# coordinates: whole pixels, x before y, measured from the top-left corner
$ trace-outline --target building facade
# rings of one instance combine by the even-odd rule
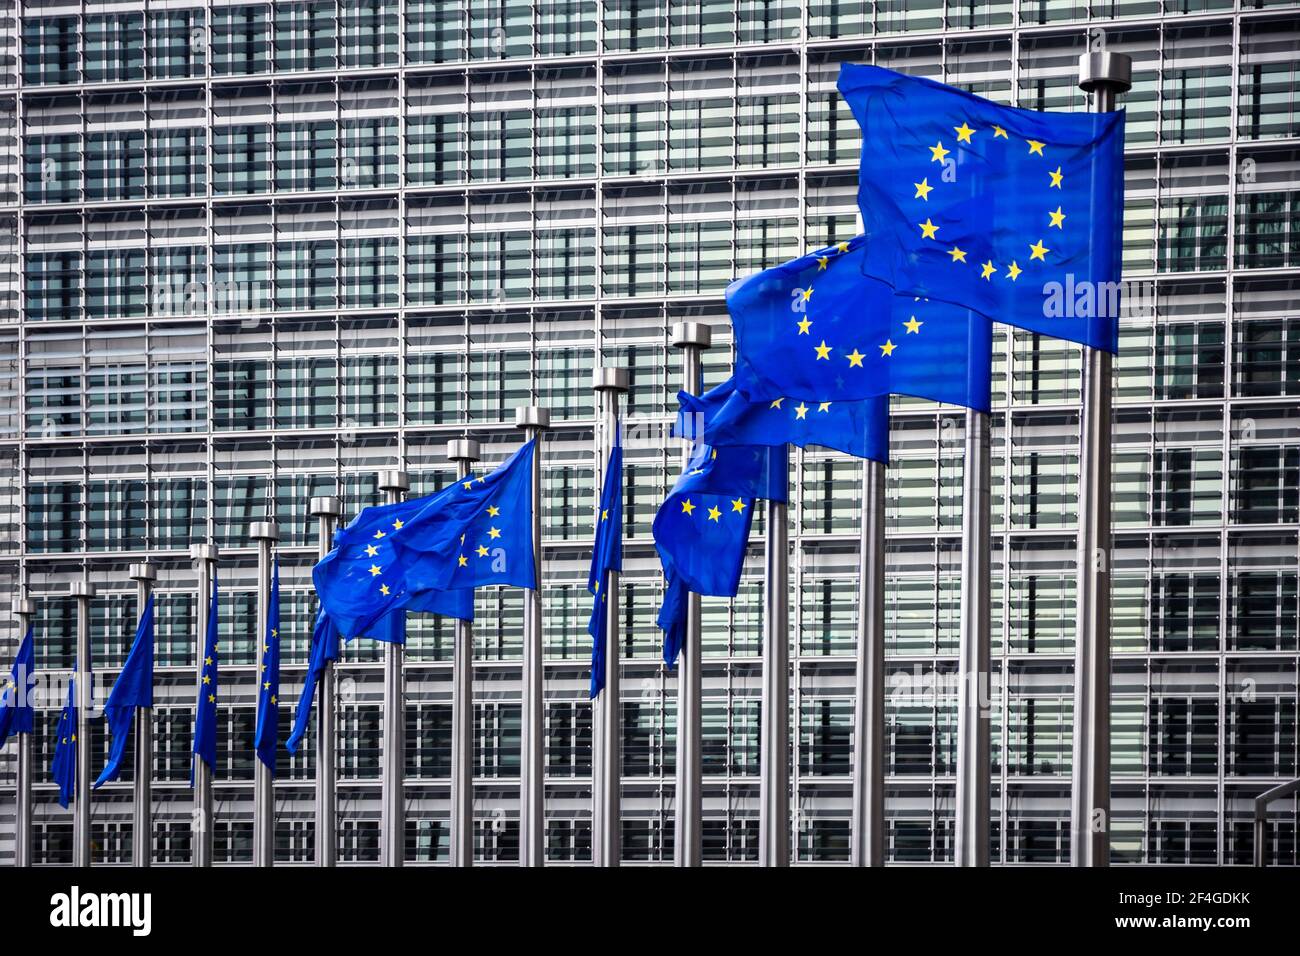
[[[36,600],[37,663],[51,687],[37,716],[36,861],[70,862],[72,823],[47,778],[62,679],[73,664],[73,579],[91,579],[93,666],[106,689],[135,631],[134,561],[159,566],[154,859],[183,865],[190,857],[196,586],[190,543],[219,546],[223,703],[216,794],[218,863],[251,859],[256,556],[248,527],[269,517],[279,523],[286,697],[301,680],[313,611],[311,495],[340,495],[347,517],[379,499],[377,472],[404,467],[418,495],[451,480],[444,442],[468,434],[495,465],[519,445],[513,409],[537,403],[553,416],[544,451],[548,859],[590,860],[590,745],[586,571],[595,499],[593,366],[630,369],[626,570],[622,597],[624,860],[672,861],[675,679],[659,662],[659,574],[649,526],[680,454],[665,432],[682,381],[667,329],[681,319],[711,324],[706,383],[725,378],[732,353],[722,292],[728,280],[854,234],[860,133],[834,88],[840,62],[874,62],[1032,109],[1084,110],[1075,61],[1090,43],[1131,54],[1124,273],[1133,283],[1116,369],[1112,856],[1116,863],[1249,863],[1251,797],[1297,775],[1300,476],[1300,5],[1270,0],[969,0],[543,0],[7,3],[0,27],[0,241],[8,267],[0,275],[0,594]],[[1078,348],[999,327],[994,364],[994,861],[1060,864],[1068,859],[1080,357]],[[899,864],[952,860],[963,420],[960,409],[896,400],[888,491],[888,858]],[[792,848],[800,864],[848,861],[859,462],[813,448],[792,455]],[[759,521],[739,598],[705,601],[705,857],[714,862],[757,859],[762,527]],[[518,591],[480,591],[474,640],[477,858],[486,864],[516,859],[522,602]],[[451,623],[412,615],[407,669],[406,858],[412,864],[447,860]],[[357,641],[340,666],[339,790],[343,862],[378,860],[381,653]],[[312,737],[276,781],[278,860],[312,859]],[[95,861],[130,861],[132,768],[93,798]],[[0,752],[0,860],[13,855],[13,745]],[[1296,801],[1276,804],[1270,860],[1296,864]],[[7,669],[20,634],[0,620],[0,659]],[[108,743],[96,720],[97,773]]]

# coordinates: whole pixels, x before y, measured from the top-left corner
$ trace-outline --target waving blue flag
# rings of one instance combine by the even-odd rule
[[[219,675],[218,636],[219,632],[218,603],[218,579],[214,569],[205,635],[206,647],[199,649],[202,656],[202,667],[196,707],[192,752],[211,769],[215,772],[217,759],[217,710]],[[191,786],[195,783],[192,763]]]
[[[972,309],[994,321],[1109,351],[1117,352],[1122,246],[1124,113],[1050,113],[1007,107],[943,84],[873,66],[843,64],[837,86],[863,131],[858,203],[871,241],[863,272],[886,282],[897,291]]]
[[[472,587],[492,584],[534,587],[536,578],[531,541],[532,516],[531,475],[534,442],[528,442],[495,471],[481,477],[467,476],[433,495],[396,504],[366,508],[336,536],[334,549],[313,568],[313,579],[323,607],[345,637],[367,635],[387,613],[402,610],[449,612],[463,619],[472,619]],[[440,594],[457,590],[465,590],[463,595]]]
[[[274,560],[264,637],[260,651],[259,681],[254,742],[257,756],[274,777],[276,766],[276,753],[278,738],[280,659],[278,555]]]
[[[988,411],[990,407],[991,323],[982,316],[937,300],[897,294],[885,283],[862,275],[870,254],[866,238],[861,236],[735,281],[725,291],[739,356],[747,370],[738,387],[747,400],[773,402],[797,423],[800,407],[901,394]]]
[[[154,596],[150,593],[139,621],[133,644],[123,667],[105,703],[104,712],[112,742],[109,756],[101,773],[93,785],[94,790],[118,778],[137,707],[153,708],[154,623]],[[151,768],[136,767],[136,773],[149,773]]]
[[[75,678],[69,677],[67,702],[62,710],[56,730],[55,747],[51,765],[51,773],[53,781],[59,788],[58,802],[65,810],[76,796],[76,736],[78,719]]]
[[[0,692],[0,746],[4,745],[12,733],[32,733],[34,716],[31,695],[31,689],[34,678],[34,646],[33,629],[30,625],[19,647],[10,676]]]
[[[323,609],[318,609],[310,647],[309,661],[302,691],[300,695],[291,732],[286,741],[286,749],[292,754],[297,752],[297,747],[305,734],[318,683],[328,663],[338,659],[340,648],[340,635]]]
[[[615,440],[609,456],[605,472],[587,588],[594,598],[588,629],[593,640],[589,696],[593,700],[604,687],[608,638],[606,607],[606,593],[601,589],[607,581],[607,571],[622,571],[623,462],[620,429],[615,422]]]

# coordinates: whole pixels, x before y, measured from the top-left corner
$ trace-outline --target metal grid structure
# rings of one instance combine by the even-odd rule
[[[536,403],[553,417],[545,455],[548,859],[590,860],[590,758],[585,577],[595,500],[593,365],[628,367],[628,556],[623,583],[623,860],[672,860],[674,679],[658,662],[658,572],[648,526],[677,461],[665,429],[679,384],[667,328],[680,319],[712,324],[705,382],[720,382],[731,359],[722,290],[728,280],[854,233],[859,132],[833,90],[839,62],[877,62],[1030,108],[1084,109],[1074,64],[1089,42],[1132,54],[1124,260],[1132,304],[1116,369],[1114,613],[1114,861],[1250,863],[1251,797],[1296,775],[1300,541],[1300,79],[1297,4],[1257,2],[806,2],[337,2],[264,4],[8,3],[0,27],[0,234],[10,266],[0,280],[0,592],[37,600],[37,665],[52,680],[72,667],[72,580],[91,579],[94,667],[106,687],[133,634],[133,561],[159,567],[154,860],[189,862],[192,796],[188,785],[197,581],[188,545],[209,538],[221,548],[224,720],[215,782],[217,863],[250,860],[256,555],[248,526],[267,517],[280,523],[287,694],[306,660],[315,541],[309,496],[339,495],[347,518],[379,499],[378,471],[407,469],[416,495],[452,479],[444,442],[464,434],[481,441],[487,468],[518,446],[513,409]],[[1003,329],[994,341],[994,862],[1059,862],[1067,859],[1079,349]],[[895,862],[951,861],[963,434],[959,410],[898,400],[888,481],[888,858]],[[792,850],[799,863],[848,860],[859,462],[808,450],[792,466]],[[759,523],[739,598],[704,601],[705,861],[757,859],[762,542]],[[475,634],[477,860],[512,862],[517,851],[521,596],[482,591]],[[446,861],[450,737],[451,623],[412,617],[407,665],[407,861]],[[357,643],[339,667],[340,863],[378,859],[381,654]],[[278,861],[311,860],[314,748],[310,739],[276,784]],[[131,771],[94,796],[95,862],[130,861]],[[69,862],[72,818],[37,782],[35,861]],[[1273,862],[1296,863],[1295,797],[1273,805]],[[0,859],[12,852],[14,758],[0,752]],[[36,765],[48,768],[59,691],[37,715]],[[10,660],[20,634],[2,621],[0,659]]]

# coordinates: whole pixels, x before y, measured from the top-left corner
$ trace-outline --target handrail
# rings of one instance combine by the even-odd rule
[[[1254,865],[1258,867],[1266,867],[1266,845],[1268,834],[1267,807],[1270,802],[1300,792],[1300,778],[1266,791],[1254,799]]]

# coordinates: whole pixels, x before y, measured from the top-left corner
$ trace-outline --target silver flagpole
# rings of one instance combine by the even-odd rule
[[[148,868],[151,864],[152,824],[152,708],[137,707],[134,716],[134,753],[132,861],[134,867]],[[137,617],[142,615],[156,579],[156,570],[149,562],[130,565],[129,576],[137,582]]]
[[[196,653],[196,698],[204,692],[203,680],[204,660],[208,652],[216,643],[217,635],[208,633],[208,614],[211,598],[212,572],[218,559],[218,548],[211,544],[195,544],[190,547],[190,556],[199,571],[197,602]],[[199,867],[211,867],[213,857],[213,804],[212,771],[203,760],[192,754],[194,769],[194,814],[191,825],[192,851],[192,865]]]
[[[990,699],[991,635],[990,598],[991,523],[990,502],[991,467],[990,414],[967,408],[965,422],[965,461],[963,485],[961,608],[955,846],[955,861],[958,866],[989,866],[990,859],[991,715],[989,711]]]
[[[690,592],[687,598],[686,626],[683,646],[679,655],[676,754],[674,865],[680,867],[694,867],[702,865],[702,755],[701,604],[699,595]],[[702,351],[711,346],[711,328],[705,324],[694,322],[681,322],[673,325],[671,332],[673,346],[682,349],[682,390],[697,395],[701,389]],[[694,443],[690,438],[683,441],[683,469],[689,463]]]
[[[254,753],[254,810],[253,865],[257,867],[270,867],[274,865],[274,804],[273,779],[269,770]],[[252,524],[249,537],[256,542],[258,547],[257,618],[254,637],[255,647],[259,649],[263,646],[269,612],[271,577],[272,547],[279,540],[278,527],[274,522],[260,521]],[[255,674],[255,701],[258,696],[257,687],[261,677]],[[259,652],[254,658],[260,662],[263,655]]]
[[[1078,504],[1075,688],[1073,730],[1071,829],[1071,865],[1108,867],[1110,847],[1110,612],[1112,355],[1104,350],[1084,347],[1080,443],[1080,485]],[[1131,58],[1125,54],[1099,51],[1082,54],[1079,60],[1079,86],[1093,94],[1093,109],[1099,113],[1115,110],[1117,96],[1131,87]]]
[[[22,732],[17,735],[18,755],[17,753],[15,862],[18,867],[31,867],[32,835],[32,814],[31,791],[32,774],[31,755],[31,733]],[[20,641],[27,631],[35,614],[35,602],[22,597],[14,602],[13,610],[19,622],[20,632]],[[31,674],[20,674],[18,686],[14,688],[15,695],[23,695],[22,704],[30,704],[32,689]],[[15,696],[15,707],[20,703],[19,697]]]
[[[71,582],[71,593],[76,600],[76,630],[75,697],[77,706],[75,760],[74,837],[74,866],[88,868],[91,864],[91,797],[90,754],[88,728],[89,710],[92,703],[89,625],[90,601],[95,595],[95,587],[85,579]]]
[[[453,867],[471,867],[474,859],[473,802],[474,755],[473,746],[474,716],[473,689],[473,621],[455,620],[454,630],[452,685],[452,712],[449,861]],[[473,463],[479,461],[481,453],[479,443],[469,439],[458,439],[447,442],[446,457],[456,464],[458,477],[463,478],[470,474]]]
[[[404,865],[405,845],[405,805],[404,786],[405,762],[404,644],[384,643],[383,732],[383,769],[381,785],[381,865],[385,867],[400,867]],[[405,471],[393,470],[379,473],[377,486],[385,493],[387,504],[399,503],[411,484]]]
[[[885,709],[884,610],[885,564],[886,466],[881,462],[864,461],[862,493],[863,508],[859,553],[859,612],[856,637],[856,655],[854,729],[852,859],[855,866],[883,866],[885,857],[885,806],[884,793]]]
[[[761,866],[782,867],[790,864],[789,783],[789,570],[787,503],[768,500],[766,504],[766,524],[762,679],[760,752],[761,756],[759,858]]]
[[[337,861],[336,737],[337,729],[335,678],[335,661],[327,661],[319,677],[317,688],[316,792],[315,862],[318,867],[334,867]],[[336,522],[343,510],[339,498],[332,496],[318,496],[310,498],[309,513],[318,520],[318,559],[322,559],[330,552]]]
[[[610,569],[599,584],[599,592],[603,595],[606,636],[604,687],[594,704],[593,723],[593,864],[599,867],[620,866],[621,846],[621,715],[618,600],[620,574]],[[623,368],[599,367],[594,370],[593,385],[600,403],[600,436],[597,442],[596,483],[597,507],[599,507],[606,476],[604,472],[617,437],[619,396],[629,389],[629,373]]]
[[[521,768],[519,861],[522,866],[543,866],[545,859],[545,761],[544,644],[542,630],[542,589],[544,582],[541,540],[542,518],[541,469],[542,432],[549,427],[549,411],[536,406],[516,409],[515,425],[525,430],[526,440],[537,440],[533,459],[531,489],[533,518],[532,539],[537,588],[524,590],[524,630],[521,701]]]

